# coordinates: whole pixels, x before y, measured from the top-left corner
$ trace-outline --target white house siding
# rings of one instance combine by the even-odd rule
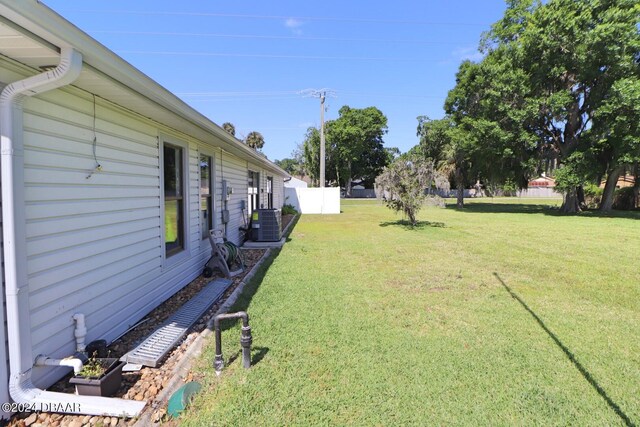
[[[88,330],[87,341],[102,338],[112,340],[173,294],[200,274],[204,261],[200,248],[198,207],[199,177],[196,143],[185,137],[180,139],[189,144],[189,189],[186,203],[189,207],[188,256],[177,262],[163,261],[158,133],[171,131],[99,100],[96,111],[97,159],[103,169],[88,177],[95,164],[92,148],[93,132],[93,103],[91,97],[74,95],[56,90],[39,98],[28,99],[24,106],[25,186],[27,237],[27,262],[30,297],[33,353],[64,357],[75,350],[72,314],[85,313]],[[44,387],[56,379],[56,373],[47,367],[34,370],[34,380]]]
[[[221,181],[226,179],[228,187],[232,187],[233,191],[227,204],[227,209],[229,210],[230,216],[226,229],[228,239],[236,244],[240,243],[240,234],[238,229],[245,226],[245,219],[241,207],[241,202],[246,204],[247,198],[248,174],[246,165],[246,161],[237,158],[225,152],[222,152],[220,161],[222,165],[219,172]],[[224,199],[224,194],[220,196]]]
[[[199,215],[200,207],[200,181],[199,158],[199,153],[196,143],[191,143],[189,147],[189,214],[190,218],[189,225],[190,250],[192,255],[196,255],[200,250],[201,235],[200,228],[200,219]]]
[[[274,208],[280,208],[285,204],[284,195],[284,182],[282,176],[274,175],[273,178],[273,190]]]
[[[75,349],[73,313],[85,313],[88,331],[87,342],[97,339],[113,340],[157,306],[199,275],[210,252],[209,242],[201,240],[199,218],[199,154],[201,150],[214,157],[214,213],[216,226],[221,226],[221,212],[224,207],[221,187],[223,178],[234,191],[227,205],[230,214],[226,237],[239,244],[239,227],[246,225],[240,203],[247,200],[247,161],[238,158],[217,147],[189,137],[160,124],[99,98],[95,100],[95,160],[93,150],[94,128],[94,99],[92,95],[69,87],[26,99],[24,105],[25,214],[27,241],[27,270],[29,285],[33,353],[61,357],[72,354]],[[160,147],[162,134],[188,145],[188,191],[186,203],[189,207],[186,256],[164,259],[161,188]],[[34,368],[33,378],[37,386],[46,387],[59,378],[61,370],[49,368]],[[261,188],[266,188],[266,174],[274,176],[274,206],[281,207],[282,177],[257,167],[261,177]],[[21,77],[5,69],[0,61],[0,81],[14,81]],[[0,401],[7,401],[6,381],[0,372]],[[0,363],[5,362],[4,345],[0,350]],[[0,343],[6,343],[3,327],[0,333]],[[101,166],[101,171],[94,171],[97,160]],[[4,309],[0,324],[5,325]],[[4,306],[4,288],[1,301]]]

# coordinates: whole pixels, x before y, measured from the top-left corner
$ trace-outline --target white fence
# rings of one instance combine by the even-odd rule
[[[336,187],[324,188],[285,188],[285,203],[293,205],[301,214],[340,214],[340,189]]]

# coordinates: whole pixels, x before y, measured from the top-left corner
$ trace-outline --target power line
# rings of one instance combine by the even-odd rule
[[[338,22],[361,23],[390,24],[401,24],[447,26],[459,26],[486,27],[486,24],[463,22],[447,22],[394,19],[346,18],[307,16],[260,15],[248,14],[239,14],[200,12],[153,11],[119,10],[95,10],[68,9],[59,11],[67,13],[70,12],[77,13],[114,14],[158,16],[189,16],[212,17],[231,18],[250,19],[283,20],[293,19],[300,21],[325,21]]]
[[[176,93],[177,95],[182,96],[201,96],[210,97],[225,96],[223,97],[232,96],[259,96],[266,95],[264,96],[283,95],[299,95],[299,91],[237,91],[239,92],[231,91],[227,91],[225,92],[190,92]]]
[[[457,45],[464,44],[464,42],[415,40],[407,39],[386,39],[364,38],[344,38],[324,37],[302,36],[287,36],[265,35],[237,34],[202,33],[180,32],[139,31],[123,31],[101,30],[87,31],[94,34],[134,35],[164,36],[179,37],[201,37],[224,38],[247,39],[284,40],[315,41],[360,42],[403,44],[449,45]]]
[[[262,92],[178,92],[176,95],[198,101],[211,100],[213,101],[243,98],[260,99],[297,99],[301,91],[266,91]],[[359,91],[344,91],[340,90],[340,93],[345,95],[366,96],[374,96],[378,98],[404,98],[427,99],[440,99],[447,95],[428,95],[397,93],[387,93]]]
[[[138,55],[180,56],[224,57],[247,58],[280,59],[293,59],[316,60],[348,60],[371,61],[385,61],[408,62],[436,62],[420,56],[409,58],[377,57],[334,56],[295,55],[263,54],[218,53],[212,52],[191,52],[169,51],[156,51],[134,50],[116,50],[117,54]]]

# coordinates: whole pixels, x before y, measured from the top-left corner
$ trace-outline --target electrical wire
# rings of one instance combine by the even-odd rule
[[[458,45],[465,42],[445,41],[434,41],[401,39],[386,39],[364,38],[345,38],[323,37],[301,36],[252,35],[248,34],[229,34],[207,33],[160,32],[156,31],[123,31],[101,30],[86,31],[95,34],[132,35],[166,36],[177,37],[201,37],[224,38],[249,39],[280,40],[315,41],[348,42],[369,42],[373,43],[410,44],[445,45]]]
[[[115,10],[98,10],[66,9],[59,12],[64,12],[102,14],[113,14],[157,16],[189,16],[210,17],[247,19],[280,20],[313,21],[336,22],[359,23],[385,24],[420,25],[447,26],[459,26],[486,27],[485,23],[422,21],[420,20],[390,19],[356,18],[344,17],[346,18],[310,16],[294,16],[272,15],[241,14],[200,12],[157,11]]]
[[[161,51],[133,50],[116,50],[117,54],[136,55],[148,55],[171,56],[191,56],[214,57],[252,58],[273,59],[293,59],[316,60],[334,60],[347,61],[351,60],[368,61],[419,62],[434,63],[438,61],[428,59],[424,57],[419,56],[408,58],[378,57],[333,56],[297,55],[271,54],[252,54],[230,53],[204,52]]]
[[[95,173],[101,171],[103,166],[98,162],[96,150],[97,148],[97,143],[96,120],[96,95],[92,93],[93,101],[93,115],[92,120],[93,118],[92,127],[93,133],[92,148],[93,156],[95,164],[94,168],[89,173],[86,177],[86,179],[90,179]]]

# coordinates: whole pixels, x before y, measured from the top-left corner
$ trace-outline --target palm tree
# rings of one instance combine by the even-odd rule
[[[235,136],[235,127],[232,123],[228,122],[224,122],[222,126],[223,129],[233,136]]]
[[[253,131],[248,134],[244,141],[244,143],[255,150],[261,150],[264,145],[264,140],[263,136],[259,132]]]

